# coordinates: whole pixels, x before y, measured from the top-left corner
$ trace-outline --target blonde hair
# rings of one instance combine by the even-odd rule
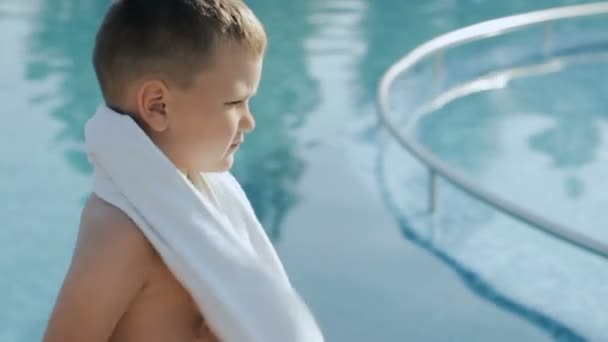
[[[194,75],[213,64],[218,44],[228,41],[238,42],[252,54],[259,56],[264,54],[267,43],[266,34],[262,24],[248,6],[240,0],[118,0],[111,5],[97,33],[93,55],[93,65],[106,103],[111,103],[120,99],[125,93],[129,83],[149,73],[160,74],[184,88],[189,87]]]

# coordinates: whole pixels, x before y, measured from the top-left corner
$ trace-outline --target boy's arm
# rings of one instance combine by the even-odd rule
[[[118,321],[130,304],[146,283],[154,250],[134,223],[123,212],[96,198],[100,205],[83,214],[79,235],[71,265],[59,294],[44,337],[44,342],[69,342],[73,341],[104,342],[110,339]]]

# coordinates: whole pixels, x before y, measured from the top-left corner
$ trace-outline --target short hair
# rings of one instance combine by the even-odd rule
[[[265,52],[267,40],[263,26],[253,12],[241,0],[117,0],[109,8],[97,34],[93,54],[93,64],[105,103],[117,102],[123,96],[130,82],[134,81],[149,73],[157,73],[184,88],[190,87],[195,74],[212,64],[218,44],[228,41],[238,42],[251,53],[261,56]]]

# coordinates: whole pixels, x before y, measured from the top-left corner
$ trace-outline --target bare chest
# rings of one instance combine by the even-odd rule
[[[149,282],[133,302],[117,326],[111,342],[136,341],[159,342],[173,341],[178,342],[203,342],[219,341],[206,326],[204,318],[200,313],[190,295],[163,263],[159,260],[158,266],[153,271]]]

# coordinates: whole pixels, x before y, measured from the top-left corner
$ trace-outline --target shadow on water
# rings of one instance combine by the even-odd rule
[[[502,293],[479,275],[453,257],[447,252],[433,243],[433,238],[426,237],[413,228],[409,218],[405,216],[394,198],[396,189],[389,189],[385,176],[385,148],[378,144],[379,148],[376,158],[375,176],[383,202],[400,226],[401,232],[405,238],[433,255],[453,270],[460,278],[467,287],[481,298],[490,302],[504,310],[521,317],[546,332],[557,341],[566,341],[570,342],[586,340],[583,336],[561,322],[512,299]],[[486,219],[482,209],[475,218],[469,217],[463,224],[471,225],[480,224]]]
[[[270,42],[258,97],[252,101],[252,109],[256,118],[258,130],[248,136],[235,165],[233,172],[240,181],[248,195],[256,212],[272,239],[278,240],[283,219],[288,210],[297,203],[296,184],[305,167],[305,163],[297,155],[298,142],[293,132],[305,122],[307,113],[311,111],[319,100],[318,86],[307,71],[305,61],[306,53],[303,41],[313,33],[314,27],[307,20],[311,4],[307,1],[288,2],[272,0],[268,1],[249,1],[250,5],[266,26]],[[58,86],[31,99],[34,104],[50,101],[57,104],[49,115],[64,124],[55,141],[64,147],[64,155],[68,164],[78,172],[92,174],[92,168],[83,149],[85,123],[91,116],[101,98],[91,61],[95,33],[110,2],[103,0],[47,0],[41,2],[37,17],[32,22],[33,29],[28,44],[27,78],[31,80],[58,79]]]

